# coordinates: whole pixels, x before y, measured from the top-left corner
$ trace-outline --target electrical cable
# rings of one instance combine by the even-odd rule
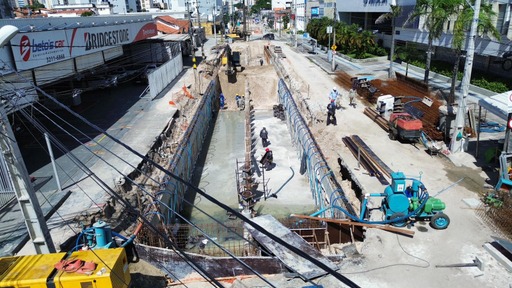
[[[136,212],[136,214],[138,213],[136,209],[132,207],[127,202],[125,203],[123,198],[109,188],[110,192],[117,196],[118,200],[122,203],[125,204],[125,208],[130,209],[131,207],[131,210]],[[172,242],[168,241],[166,237],[162,235],[161,234],[156,227],[151,227],[154,225],[150,224],[152,225],[148,225],[153,231],[154,232],[158,234],[162,237],[163,237],[164,241],[171,243]],[[144,220],[146,224],[151,223],[144,218],[144,217],[139,215],[140,218]],[[99,183],[100,182],[106,187],[108,187],[108,185],[99,179]],[[202,267],[198,270],[200,270],[206,274],[204,275],[210,275],[205,271],[203,271]],[[195,262],[190,262],[191,260],[189,259],[188,264],[193,263]],[[94,176],[95,177],[97,176],[91,171],[90,171]],[[185,254],[185,258],[188,258],[188,255]],[[178,247],[174,247],[179,251],[180,251]],[[194,268],[195,264],[190,266]],[[169,246],[173,247],[173,243]],[[182,255],[183,254],[177,253],[178,255]],[[209,279],[212,277],[206,277]],[[80,163],[82,162],[78,161],[76,161]],[[195,270],[199,272],[196,268]],[[75,157],[73,154],[73,158]],[[218,286],[221,287],[223,286]]]
[[[182,200],[186,202],[193,207],[209,217],[219,224],[224,227],[229,231],[234,233],[238,236],[252,244],[253,246],[257,247],[257,245],[248,239],[247,239],[221,222],[205,212],[198,207],[194,204],[185,199]],[[105,160],[92,152],[89,148],[85,148],[93,154],[102,160],[119,173],[123,175],[122,173]],[[146,191],[143,187],[138,187],[143,191],[150,197],[154,199],[154,196],[150,192]],[[129,164],[124,161],[127,164],[133,168],[137,171],[144,173],[136,167]],[[137,184],[129,178],[127,178],[132,184],[137,185]],[[170,210],[173,210],[163,203],[161,204]],[[95,140],[84,134],[88,138],[93,141]],[[123,160],[112,152],[111,153],[115,156]],[[42,113],[42,111],[39,111],[36,107],[36,110]],[[64,132],[65,130],[59,126]],[[74,138],[71,134],[67,134],[69,135]],[[54,124],[58,126],[55,121]],[[123,176],[128,177],[127,174]],[[85,194],[92,200],[86,193]],[[182,216],[175,212],[177,214],[181,217]],[[30,122],[33,119],[29,119]],[[98,207],[100,206],[95,203]],[[76,129],[73,125],[72,127]],[[106,147],[105,149],[109,151]],[[27,115],[24,116],[27,117]],[[67,151],[62,151],[65,152]]]
[[[24,121],[21,121],[25,127],[26,130],[31,134],[34,139],[40,146],[44,148],[44,147],[41,142],[38,141],[38,140],[29,128],[25,123]],[[98,207],[100,207],[98,203],[97,203],[86,193],[84,189],[82,189],[76,182],[72,185],[76,185],[89,199],[92,203]],[[43,131],[40,130],[40,132],[50,134],[50,131],[46,130],[42,124],[39,121],[37,126],[34,121],[31,123],[34,124],[34,127],[39,128],[37,127],[44,129]],[[36,122],[35,118],[29,117],[31,115],[28,115],[26,111],[23,110],[26,108],[23,108],[19,110],[22,115],[23,113],[26,119],[31,119]],[[71,179],[72,179],[72,177],[68,172],[67,170],[60,166],[60,164],[56,161],[55,160],[56,165]],[[57,147],[58,150],[63,153],[67,151],[63,151]],[[51,138],[56,139],[55,137],[51,137]],[[49,156],[49,154],[47,151],[47,155]],[[85,173],[86,172],[82,170],[82,172],[84,172]]]

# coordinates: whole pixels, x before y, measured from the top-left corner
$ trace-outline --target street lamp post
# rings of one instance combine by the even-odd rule
[[[217,8],[216,4],[217,0],[214,0],[214,6],[213,15],[214,29],[214,33],[215,45],[217,45],[217,37],[216,22],[216,18]]]
[[[455,121],[455,128],[452,134],[450,146],[450,151],[454,153],[463,151],[464,138],[464,134],[466,106],[466,99],[469,93],[469,88],[472,70],[475,47],[475,42],[479,19],[479,15],[481,0],[475,0],[474,13],[470,31],[463,78],[461,84],[462,92],[462,96],[459,100],[459,103]]]
[[[202,31],[203,31],[201,26],[200,15],[199,6],[199,2],[197,2],[196,8],[198,20],[199,32],[199,36],[201,44],[201,54],[203,59],[205,58],[204,47],[203,40],[201,36]]]
[[[294,0],[294,31],[294,43],[295,41],[294,47],[297,48],[297,4],[296,0]]]

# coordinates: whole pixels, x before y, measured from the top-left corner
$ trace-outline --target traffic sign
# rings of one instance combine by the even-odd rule
[[[336,51],[337,47],[334,43],[331,47],[332,50]]]

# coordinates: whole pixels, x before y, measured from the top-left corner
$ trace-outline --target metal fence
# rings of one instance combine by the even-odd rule
[[[7,165],[5,157],[3,153],[0,153],[0,212],[12,201],[16,198],[14,187]]]
[[[282,104],[286,113],[286,118],[290,133],[298,152],[298,156],[301,161],[302,165],[305,169],[309,179],[310,188],[316,205],[324,218],[329,207],[335,205],[346,208],[349,213],[354,214],[356,213],[346,197],[344,192],[334,176],[333,172],[327,163],[312,134],[301,114],[284,80],[280,79],[278,86],[278,94],[280,103]],[[345,214],[331,208],[331,217],[336,218],[345,218]]]

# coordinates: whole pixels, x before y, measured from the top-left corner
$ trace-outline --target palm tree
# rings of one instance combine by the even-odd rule
[[[450,92],[447,101],[449,105],[454,103],[455,99],[455,85],[457,78],[461,54],[464,43],[465,43],[466,35],[471,25],[474,15],[473,9],[467,2],[463,1],[461,12],[457,14],[457,16],[454,27],[452,42],[452,48],[455,48],[456,57],[453,69]],[[501,35],[494,25],[492,19],[497,15],[492,9],[492,4],[481,4],[479,16],[478,35],[490,34],[499,41],[501,39]]]
[[[455,14],[462,0],[417,0],[416,5],[404,24],[405,27],[407,25],[412,21],[424,15],[424,26],[428,31],[428,44],[424,83],[428,85],[430,67],[433,41],[437,39],[442,35],[445,22],[450,19],[451,15]]]
[[[393,70],[395,38],[395,18],[396,18],[401,15],[402,11],[402,7],[395,5],[390,5],[391,11],[387,13],[381,15],[376,19],[375,24],[381,24],[391,19],[392,31],[392,35],[390,53],[390,67],[388,73],[388,78],[392,78],[393,76]]]

